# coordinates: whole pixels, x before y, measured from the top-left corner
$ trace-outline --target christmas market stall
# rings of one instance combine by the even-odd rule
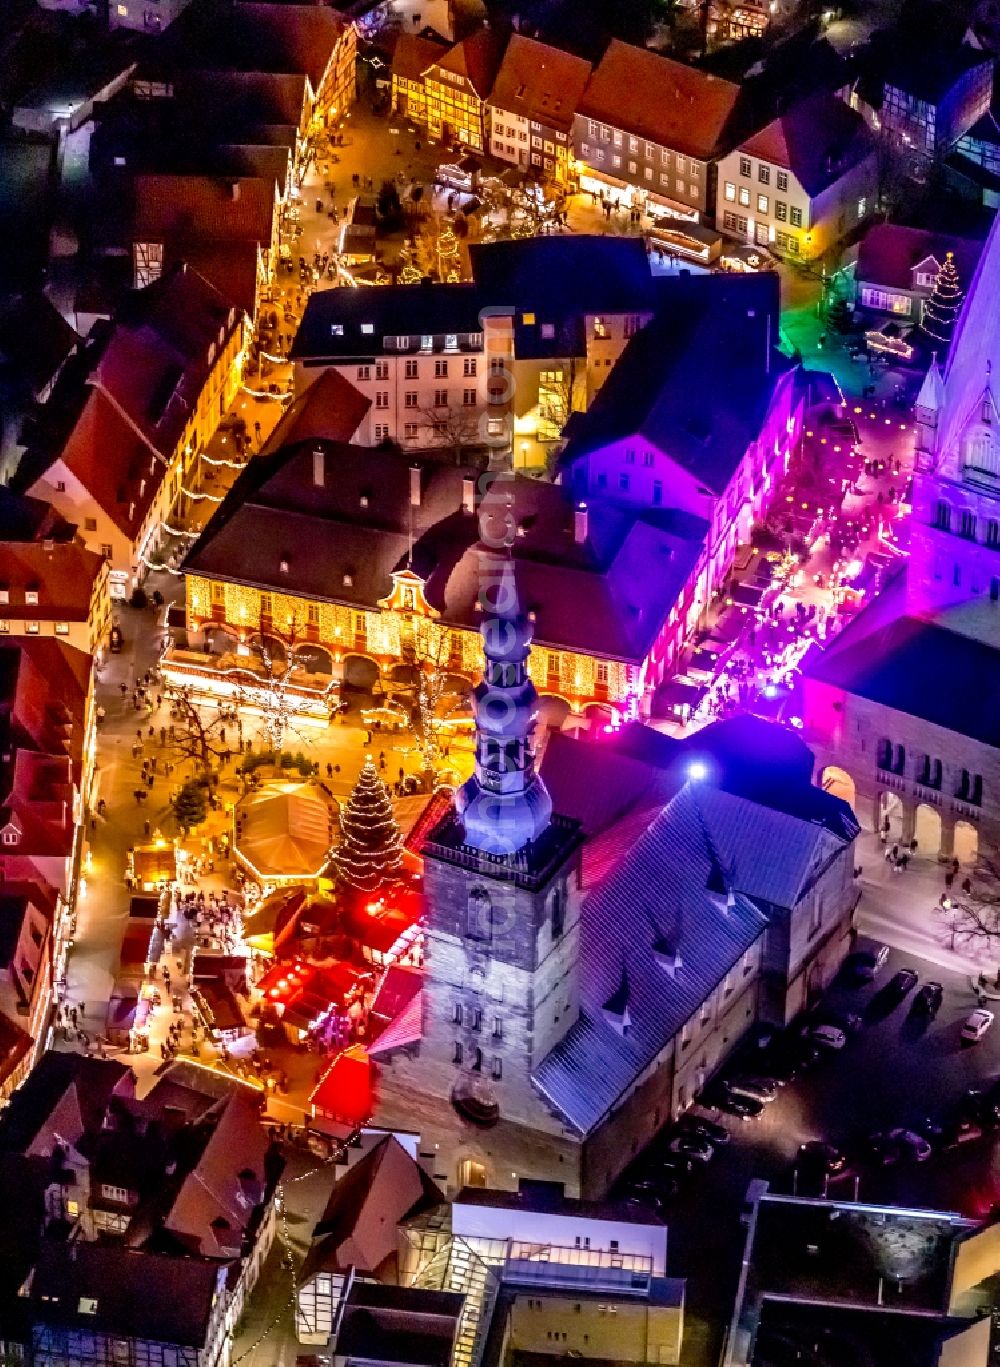
[[[177,876],[177,852],[173,844],[160,837],[149,845],[137,846],[128,851],[127,880],[132,888],[145,892],[155,891],[174,882]]]
[[[309,1098],[309,1106],[314,1128],[337,1139],[346,1139],[370,1119],[375,1105],[373,1067],[365,1049],[359,1045],[354,1045],[336,1056],[324,1073]]]
[[[285,884],[314,882],[325,870],[333,834],[335,803],[319,785],[314,783],[273,780],[248,795],[237,804],[234,815],[233,853],[237,861],[249,875],[266,889]]]

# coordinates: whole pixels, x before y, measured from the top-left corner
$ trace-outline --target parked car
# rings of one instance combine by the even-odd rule
[[[723,1084],[716,1088],[706,1099],[706,1104],[714,1106],[727,1113],[743,1119],[755,1118],[761,1114],[764,1108],[763,1103],[750,1096],[739,1094],[733,1091],[727,1086]]]
[[[911,1130],[903,1127],[898,1127],[891,1130],[888,1135],[889,1139],[899,1145],[903,1155],[918,1163],[926,1161],[932,1156],[933,1148],[926,1138]]]
[[[804,1197],[820,1197],[826,1194],[830,1178],[844,1172],[847,1164],[846,1155],[834,1146],[819,1139],[801,1144],[796,1160],[794,1188],[796,1195]]]
[[[802,1028],[802,1036],[815,1044],[831,1050],[840,1050],[847,1044],[847,1034],[839,1027],[826,1024],[815,1024],[809,1023]]]
[[[730,1139],[730,1133],[724,1126],[704,1117],[687,1112],[682,1118],[680,1122],[682,1130],[699,1136],[714,1145],[722,1145],[728,1143]]]
[[[1000,1100],[978,1088],[970,1088],[966,1092],[960,1104],[958,1113],[960,1118],[971,1120],[985,1128],[994,1128],[1000,1125]]]
[[[712,1144],[698,1135],[681,1133],[675,1136],[669,1143],[668,1147],[671,1153],[680,1155],[694,1160],[701,1163],[708,1163],[714,1155],[715,1150]]]
[[[941,983],[933,980],[924,984],[915,995],[911,1004],[911,1013],[924,1014],[931,1018],[936,1015],[941,1005],[943,997],[943,987]]]
[[[902,1001],[918,982],[918,975],[915,970],[907,967],[897,971],[889,981],[883,990],[887,997]]]
[[[961,1029],[961,1038],[963,1042],[976,1043],[980,1041],[992,1026],[994,1019],[994,1013],[984,1008],[978,1008],[971,1012],[964,1022]]]
[[[864,1146],[864,1153],[868,1160],[881,1167],[888,1167],[898,1164],[903,1155],[900,1144],[884,1132],[875,1132],[867,1137]]]
[[[665,1175],[659,1179],[642,1179],[628,1185],[625,1189],[624,1194],[626,1199],[640,1202],[655,1209],[675,1197],[679,1193],[681,1186],[679,1178]]]
[[[919,1134],[924,1138],[937,1150],[945,1151],[981,1138],[984,1132],[981,1124],[970,1118],[958,1118],[943,1125],[927,1117],[916,1127]]]
[[[747,1096],[759,1101],[763,1104],[767,1104],[776,1099],[779,1093],[780,1085],[775,1079],[755,1076],[738,1076],[727,1080],[727,1088],[734,1093]]]
[[[822,1140],[814,1140],[803,1143],[800,1147],[797,1161],[814,1163],[821,1165],[826,1172],[832,1174],[843,1172],[847,1167],[847,1156],[845,1152],[834,1145]]]
[[[862,1016],[857,1013],[822,1008],[813,1012],[810,1017],[811,1023],[831,1025],[843,1030],[845,1034],[850,1035],[860,1032],[864,1024]]]
[[[885,945],[880,945],[870,950],[856,951],[847,957],[844,963],[844,972],[847,977],[860,983],[872,981],[885,965],[889,955],[889,948]]]

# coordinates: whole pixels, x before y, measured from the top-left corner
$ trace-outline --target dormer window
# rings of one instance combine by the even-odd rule
[[[288,574],[289,570],[289,563],[287,559],[281,559],[279,563],[279,572],[283,574]]]
[[[361,509],[367,509],[369,505],[369,498],[367,494],[361,493],[359,501]]]
[[[10,600],[9,590],[3,587],[0,591],[0,604],[7,604]]]
[[[38,605],[39,599],[39,594],[37,589],[27,589],[25,592],[25,601],[26,605],[33,606]]]
[[[342,323],[332,323],[330,326],[330,330],[331,336],[338,337],[343,337],[344,333],[344,327]]]
[[[446,334],[445,341],[445,351],[457,351],[458,347],[458,339],[457,334]]]
[[[17,847],[22,833],[20,828],[14,821],[10,821],[2,830],[2,842],[4,846],[11,847]]]
[[[433,346],[433,335],[421,335],[421,341],[420,345],[422,351],[431,351]]]
[[[363,335],[372,335],[374,332],[374,325],[370,322],[360,323],[360,330]]]
[[[345,588],[349,588],[353,587],[353,575],[350,573],[344,573],[343,578],[343,585]]]

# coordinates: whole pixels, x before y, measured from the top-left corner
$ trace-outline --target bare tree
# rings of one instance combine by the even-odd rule
[[[211,777],[228,751],[224,738],[225,717],[218,713],[207,721],[194,700],[190,688],[170,685],[167,690],[173,721],[171,730],[173,745],[183,759],[191,760],[203,776]]]
[[[997,851],[986,849],[979,852],[973,872],[964,879],[957,889],[950,891],[942,901],[949,917],[953,948],[967,950],[971,949],[1000,956],[1000,856]]]
[[[465,452],[471,446],[482,445],[479,421],[479,408],[474,406],[470,407],[448,405],[420,410],[424,426],[433,436],[438,444],[450,452],[456,464],[460,463]]]
[[[447,669],[451,655],[451,635],[441,623],[425,617],[418,625],[414,634],[414,662],[417,672],[417,708],[414,725],[420,745],[426,771],[431,771],[440,755],[439,739],[441,719],[438,715],[438,707],[445,692]]]

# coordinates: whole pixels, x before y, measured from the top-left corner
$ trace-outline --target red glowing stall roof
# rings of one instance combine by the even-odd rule
[[[368,1121],[374,1109],[374,1094],[371,1062],[363,1045],[354,1045],[335,1057],[310,1096],[309,1101],[314,1116],[355,1129]]]
[[[365,947],[383,953],[390,951],[401,936],[421,919],[423,908],[423,900],[421,894],[413,888],[403,885],[380,897],[375,897],[353,909],[350,916],[350,932]]]
[[[282,1020],[305,1029],[331,1005],[341,1010],[348,995],[365,975],[348,963],[337,960],[319,966],[298,959],[273,965],[257,984],[268,1003],[283,1006]]]

